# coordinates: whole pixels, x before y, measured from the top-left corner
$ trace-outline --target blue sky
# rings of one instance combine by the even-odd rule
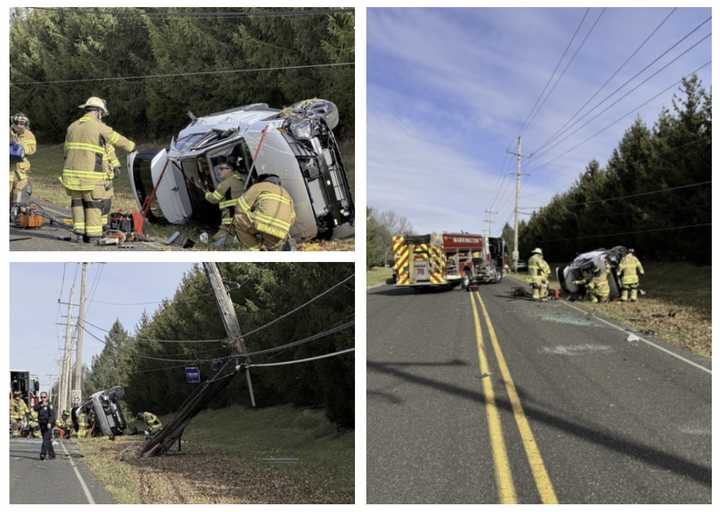
[[[66,269],[62,301],[67,303],[67,296],[78,266],[74,263],[12,263],[10,275],[10,364],[13,369],[29,370],[40,378],[41,389],[49,389],[50,385],[48,374],[58,374],[58,360],[64,341],[64,326],[57,326],[55,322],[64,322],[60,315],[66,315],[66,305],[59,309],[58,300],[63,280],[63,269]],[[188,263],[112,263],[94,264],[88,266],[88,288],[98,279],[96,290],[87,308],[87,321],[108,329],[117,318],[132,332],[143,311],[150,313],[156,308],[156,304],[124,306],[107,305],[100,302],[131,304],[146,302],[156,302],[172,297],[185,272],[189,271],[193,265]],[[102,344],[86,335],[84,339],[84,362],[89,364],[93,355],[102,351]],[[79,295],[79,271],[78,278],[73,302],[77,303]]]
[[[512,222],[514,161],[506,155],[584,14],[586,8],[471,8],[467,9],[369,9],[367,24],[368,134],[368,205],[381,210],[390,209],[408,218],[418,232],[463,230],[473,232],[486,232],[485,210],[491,206],[495,212],[493,230],[496,235],[506,220]],[[520,206],[542,206],[555,194],[566,190],[593,157],[603,166],[626,129],[638,114],[651,125],[663,105],[670,107],[674,88],[582,146],[546,166],[533,167],[566,151],[711,59],[711,39],[706,39],[612,108],[552,150],[524,163],[530,175],[522,178]],[[670,12],[670,8],[607,8],[562,79],[523,134],[523,149],[526,154],[540,146],[582,105]],[[678,9],[585,110],[590,109],[709,16],[710,9]],[[588,120],[711,31],[709,22],[592,113]],[[563,69],[602,11],[591,9],[559,70]],[[697,72],[707,90],[711,86],[710,65]]]

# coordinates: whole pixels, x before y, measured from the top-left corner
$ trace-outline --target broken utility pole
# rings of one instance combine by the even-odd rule
[[[225,287],[217,265],[213,263],[203,263],[208,280],[215,294],[222,319],[229,339],[233,346],[233,355],[223,358],[223,364],[214,374],[211,378],[203,382],[201,388],[185,401],[176,415],[162,430],[152,437],[146,440],[141,453],[142,457],[162,455],[167,452],[177,442],[180,449],[180,440],[185,429],[195,415],[205,408],[208,401],[226,387],[240,368],[239,359],[241,355],[247,353],[245,343],[231,299]],[[252,407],[255,403],[249,368],[245,369]]]

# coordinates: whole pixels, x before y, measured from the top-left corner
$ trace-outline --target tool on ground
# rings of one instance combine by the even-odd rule
[[[144,225],[144,219],[140,213],[136,211],[131,212],[119,210],[110,214],[108,226],[110,227],[106,232],[105,237],[120,238],[120,243],[127,241],[146,241],[147,239],[143,231]]]
[[[40,208],[33,204],[26,206],[19,206],[15,218],[15,226],[25,229],[36,229],[42,227],[45,223],[46,217]]]

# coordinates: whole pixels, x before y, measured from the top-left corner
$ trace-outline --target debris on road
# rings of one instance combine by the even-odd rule
[[[634,343],[640,341],[640,338],[636,335],[631,333],[631,334],[628,335],[626,339],[627,342]]]

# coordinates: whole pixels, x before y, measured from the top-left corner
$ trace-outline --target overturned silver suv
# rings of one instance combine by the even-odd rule
[[[221,160],[228,159],[246,178],[246,190],[260,174],[278,174],[283,186],[293,198],[297,220],[290,233],[294,240],[301,241],[319,238],[344,238],[353,235],[354,205],[340,149],[333,132],[339,121],[339,114],[334,102],[318,99],[300,101],[285,109],[274,109],[263,103],[247,105],[201,117],[188,113],[192,121],[175,136],[166,149],[134,152],[128,158],[128,167],[132,189],[140,209],[147,205],[148,221],[183,224],[193,221],[213,225],[220,225],[220,210],[204,200],[204,193],[215,190],[220,181],[213,170]]]
[[[77,415],[81,412],[85,413],[92,428],[91,435],[96,434],[100,434],[111,437],[123,434],[127,426],[127,423],[119,402],[124,396],[124,391],[122,387],[117,386],[109,389],[98,391],[85,400],[80,406],[72,411],[73,422],[77,422]]]
[[[592,276],[595,267],[607,271],[611,299],[619,298],[621,290],[621,280],[618,274],[619,262],[628,251],[625,246],[616,246],[610,249],[599,249],[577,255],[569,265],[555,268],[557,278],[562,288],[573,299],[582,297],[585,293],[585,286],[576,282]]]

